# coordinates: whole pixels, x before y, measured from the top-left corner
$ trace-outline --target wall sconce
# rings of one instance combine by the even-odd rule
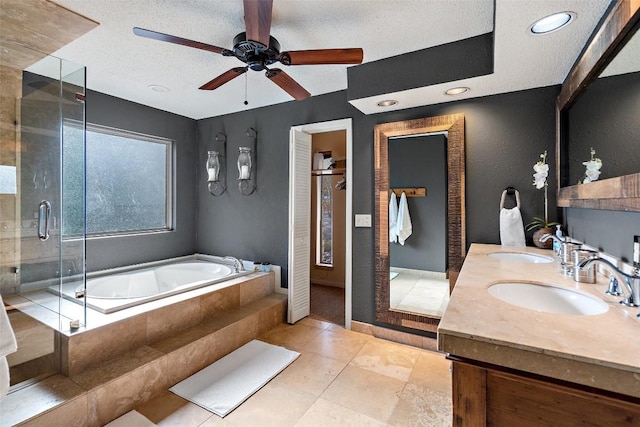
[[[257,174],[255,157],[256,153],[256,149],[257,133],[255,129],[249,128],[246,133],[248,137],[253,139],[253,150],[249,147],[239,147],[239,152],[237,164],[238,168],[239,190],[242,195],[249,196],[256,190],[256,174]]]
[[[247,131],[247,136],[253,139],[253,150],[249,147],[240,147],[238,157],[238,187],[242,196],[250,196],[256,189],[256,142],[258,134],[254,128],[249,128]]]
[[[216,135],[215,140],[218,142],[222,142],[223,146],[222,154],[220,151],[208,151],[206,165],[207,173],[208,189],[211,195],[216,196],[222,195],[226,190],[226,171],[225,162],[220,160],[221,157],[226,158],[226,135],[221,132]]]

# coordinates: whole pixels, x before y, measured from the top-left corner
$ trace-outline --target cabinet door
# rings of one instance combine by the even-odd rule
[[[453,426],[480,426],[557,427],[611,426],[619,427],[640,425],[640,399],[629,396],[624,396],[565,382],[560,383],[550,377],[547,381],[542,377],[510,370],[507,372],[496,366],[476,366],[470,361],[461,362],[453,361]]]

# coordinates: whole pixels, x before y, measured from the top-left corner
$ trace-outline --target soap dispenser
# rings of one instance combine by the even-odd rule
[[[556,225],[556,233],[555,231],[556,237],[560,240],[553,239],[553,249],[555,253],[557,256],[561,256],[562,246],[561,248],[561,243],[565,241],[563,233],[561,229],[561,224],[557,224],[559,225]]]

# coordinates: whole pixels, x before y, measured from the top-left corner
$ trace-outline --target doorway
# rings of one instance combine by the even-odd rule
[[[346,130],[337,131],[316,133],[312,135],[312,168],[310,172],[311,177],[310,266],[310,278],[311,292],[310,317],[344,326],[345,238],[346,174]]]
[[[311,308],[329,293],[328,301],[336,301],[336,295],[343,293],[343,303],[339,303],[344,310],[343,318],[345,322],[340,322],[347,330],[351,328],[352,235],[352,165],[352,128],[351,119],[338,120],[292,127],[290,140],[289,211],[289,261],[288,284],[289,302],[288,323],[294,323],[311,314]],[[338,216],[344,231],[333,230],[335,236],[337,232],[344,241],[339,243],[340,248],[330,239],[325,239],[325,243],[330,240],[333,258],[327,257],[322,245],[318,246],[317,233],[322,231],[321,223],[317,221],[312,223],[312,209],[318,210],[317,204],[312,208],[312,197],[318,198],[317,191],[322,187],[312,187],[312,179],[328,176],[331,181],[324,179],[326,188],[344,185],[344,190],[332,191],[332,195],[338,194],[343,201],[344,209],[334,210],[333,221]],[[313,138],[321,139],[334,132],[342,135],[344,147],[344,155],[334,155],[340,162],[312,176],[313,164]],[[318,289],[332,291],[323,293],[311,292],[312,270],[318,270],[314,273],[316,284],[323,287]],[[344,278],[338,279],[332,274],[338,270],[336,266],[339,258],[343,262]],[[333,153],[327,153],[327,166],[331,165],[333,158]],[[338,289],[324,289],[330,287]],[[334,221],[334,227],[338,221]]]

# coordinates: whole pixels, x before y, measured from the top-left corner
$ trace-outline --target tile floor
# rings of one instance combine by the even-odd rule
[[[284,346],[302,354],[297,360],[225,418],[221,418],[167,391],[110,423],[109,427],[167,426],[237,427],[254,426],[266,427],[305,426],[451,426],[451,385],[450,364],[442,354],[383,340],[367,335],[347,330],[334,324],[307,318],[294,325],[282,324],[263,335],[261,339],[270,343]]]
[[[399,273],[390,282],[390,306],[395,309],[429,315],[437,317],[442,317],[449,301],[449,282],[444,273],[433,272],[391,267],[391,273]]]

